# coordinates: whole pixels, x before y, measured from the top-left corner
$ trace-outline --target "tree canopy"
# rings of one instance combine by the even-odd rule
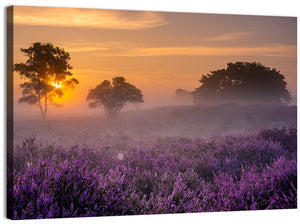
[[[139,103],[143,103],[143,96],[141,90],[137,88],[133,85],[127,82],[124,77],[116,77],[112,79],[112,82],[108,80],[104,80],[101,84],[97,85],[94,89],[90,89],[87,98],[89,102],[88,106],[91,108],[104,107],[105,113],[109,118],[115,118],[119,113],[124,106],[130,103],[134,103],[135,104]]]
[[[27,48],[21,48],[21,50],[28,58],[25,63],[14,64],[13,69],[20,74],[21,78],[27,80],[19,86],[23,89],[22,96],[19,100],[20,103],[27,103],[31,105],[38,105],[41,112],[42,119],[46,119],[46,116],[48,108],[48,102],[59,106],[55,101],[55,97],[62,97],[66,89],[70,88],[74,88],[75,85],[79,83],[77,79],[71,78],[72,74],[70,71],[72,68],[69,62],[70,58],[69,53],[59,47],[55,47],[50,43],[43,43],[37,42]]]
[[[274,68],[270,68],[256,62],[251,63],[247,62],[237,62],[235,63],[228,63],[226,69],[221,69],[213,71],[209,74],[204,74],[199,81],[202,85],[194,90],[193,95],[195,102],[207,102],[216,100],[231,101],[264,102],[262,103],[288,103],[291,99],[290,94],[286,88],[287,83],[284,81],[285,77],[278,71]]]

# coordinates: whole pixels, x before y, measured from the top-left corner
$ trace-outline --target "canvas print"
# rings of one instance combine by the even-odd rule
[[[183,213],[256,210],[297,208],[297,17],[287,17],[190,13],[19,6],[7,7],[7,194],[7,216],[12,219],[29,219]]]

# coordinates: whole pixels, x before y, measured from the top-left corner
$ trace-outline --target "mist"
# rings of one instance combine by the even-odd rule
[[[92,146],[99,145],[110,145],[122,142],[129,139],[140,143],[150,141],[163,137],[186,137],[190,138],[201,137],[203,138],[216,135],[221,135],[238,134],[238,135],[254,133],[262,129],[289,127],[296,127],[297,119],[297,110],[296,106],[277,105],[253,105],[228,103],[226,104],[204,106],[198,105],[173,105],[161,107],[143,108],[139,108],[127,107],[115,120],[107,119],[103,111],[99,109],[95,110],[82,109],[73,114],[63,116],[50,114],[46,121],[40,120],[38,114],[27,115],[25,119],[19,119],[14,121],[14,139],[16,144],[21,143],[26,137],[35,136],[39,142],[50,144],[66,145],[83,144]]]

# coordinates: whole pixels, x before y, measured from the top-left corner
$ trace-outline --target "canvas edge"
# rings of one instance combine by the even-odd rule
[[[6,217],[9,219],[13,219],[13,211],[11,210],[13,201],[12,199],[13,179],[13,69],[12,71],[13,63],[13,13],[14,7],[9,5],[6,9],[6,26],[7,24],[6,33],[6,57],[7,55],[6,62],[6,69],[7,73],[6,78],[6,176]]]

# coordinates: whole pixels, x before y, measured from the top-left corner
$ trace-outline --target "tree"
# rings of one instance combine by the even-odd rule
[[[192,93],[186,90],[182,89],[177,89],[175,92],[175,99],[180,102],[192,102],[192,95],[193,97]]]
[[[251,63],[247,62],[238,62],[234,63],[228,63],[226,69],[222,69],[211,72],[211,74],[202,75],[200,80],[201,86],[195,89],[193,93],[194,99],[197,102],[208,102],[217,100],[226,101],[243,101],[252,102],[275,103],[288,103],[291,99],[290,94],[286,88],[287,83],[284,81],[285,77],[278,71],[274,68],[270,68],[256,62]]]
[[[87,97],[87,101],[90,101],[88,106],[91,108],[94,108],[103,106],[105,111],[106,116],[112,119],[116,117],[124,106],[130,103],[134,103],[135,104],[139,103],[143,103],[143,96],[141,91],[133,85],[127,82],[124,77],[114,77],[111,82],[108,80],[104,80],[101,84],[97,85],[94,89],[90,89]]]
[[[72,68],[69,62],[70,58],[69,53],[59,47],[55,47],[50,43],[43,43],[37,42],[27,48],[21,48],[21,50],[28,58],[25,63],[20,63],[13,66],[14,71],[18,72],[26,81],[19,86],[23,89],[22,96],[19,100],[20,103],[27,103],[31,105],[39,105],[42,118],[45,121],[48,109],[48,104],[51,103],[57,106],[62,106],[54,101],[56,97],[63,97],[64,91],[70,88],[74,88],[79,83],[77,79],[71,78],[72,74],[70,71]]]
[[[175,92],[175,97],[178,98],[183,98],[188,97],[192,94],[186,90],[182,89],[177,89]]]

